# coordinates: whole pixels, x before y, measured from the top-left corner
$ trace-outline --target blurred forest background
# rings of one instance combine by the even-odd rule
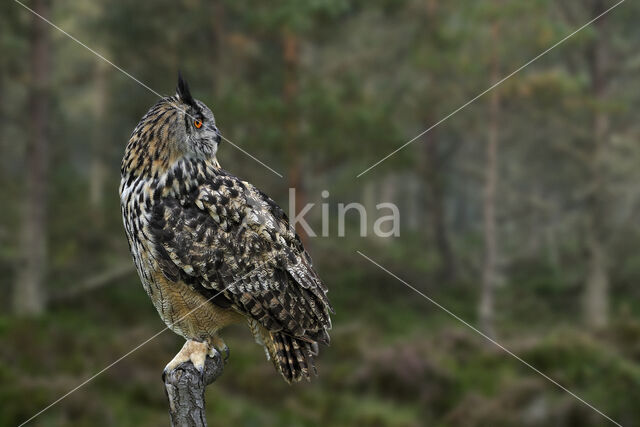
[[[210,425],[539,426],[600,426],[608,421],[356,254],[360,250],[480,329],[623,425],[640,425],[640,123],[637,112],[640,105],[640,5],[626,2],[378,166],[356,179],[359,173],[614,4],[604,0],[550,1],[335,0],[256,2],[246,0],[64,1],[33,0],[25,3],[162,94],[173,94],[178,68],[188,77],[194,96],[210,105],[225,136],[285,176],[280,178],[226,142],[218,154],[224,168],[260,187],[286,209],[289,186],[297,189],[297,204],[317,203],[306,218],[320,231],[321,203],[329,203],[329,236],[305,239],[336,309],[331,347],[320,350],[319,376],[313,383],[286,386],[244,328],[231,329],[226,335],[232,354],[222,377],[206,391]],[[0,290],[0,425],[17,425],[164,327],[135,274],[121,223],[118,193],[120,161],[131,130],[157,97],[25,9],[14,1],[0,4]],[[180,338],[166,331],[30,423],[51,426],[155,426],[169,423],[160,372],[182,345]],[[376,203],[396,202],[402,215],[400,237],[373,237],[372,222],[379,217]],[[358,202],[368,207],[367,237],[360,237],[358,217],[351,211],[345,237],[338,237],[336,216],[339,203]]]

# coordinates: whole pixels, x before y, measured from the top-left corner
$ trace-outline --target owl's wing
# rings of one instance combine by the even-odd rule
[[[156,203],[149,226],[156,245],[156,257],[165,276],[172,281],[182,280],[216,303],[229,306],[254,319],[270,332],[281,331],[299,338],[311,341],[328,342],[329,313],[333,311],[326,296],[327,290],[314,270],[311,260],[294,231],[290,229],[286,215],[270,198],[251,185],[223,172],[202,181],[185,196],[180,198],[167,197]]]

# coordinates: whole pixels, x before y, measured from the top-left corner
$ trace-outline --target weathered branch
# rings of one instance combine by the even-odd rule
[[[183,363],[163,376],[165,390],[169,403],[169,410],[172,427],[206,427],[205,396],[205,387],[214,382],[223,372],[224,361],[217,351],[213,357],[206,357],[204,374],[200,373],[190,361]]]
[[[89,277],[80,282],[80,284],[72,288],[61,291],[53,294],[48,300],[52,303],[56,303],[72,299],[103,287],[110,284],[123,277],[134,272],[134,265],[130,260],[126,260],[107,270],[97,275]]]

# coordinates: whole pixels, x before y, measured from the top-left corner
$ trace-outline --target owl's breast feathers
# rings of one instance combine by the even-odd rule
[[[270,198],[251,185],[220,169],[215,160],[184,158],[175,163],[163,173],[132,178],[123,174],[121,187],[122,211],[132,253],[144,285],[161,315],[172,312],[171,301],[163,301],[163,295],[173,292],[247,317],[253,325],[265,334],[280,333],[295,338],[290,345],[297,347],[297,339],[314,345],[318,342],[328,343],[331,307],[326,295],[327,290],[314,271],[311,260],[294,231],[290,227],[286,215]],[[289,346],[287,340],[280,339],[284,344],[275,343],[274,358],[278,349]],[[197,324],[189,326],[202,334]]]

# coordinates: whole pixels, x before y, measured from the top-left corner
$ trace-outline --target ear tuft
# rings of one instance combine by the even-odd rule
[[[178,73],[178,82],[177,86],[176,93],[182,102],[195,108],[196,108],[196,104],[190,92],[189,85],[183,77],[180,71]]]

